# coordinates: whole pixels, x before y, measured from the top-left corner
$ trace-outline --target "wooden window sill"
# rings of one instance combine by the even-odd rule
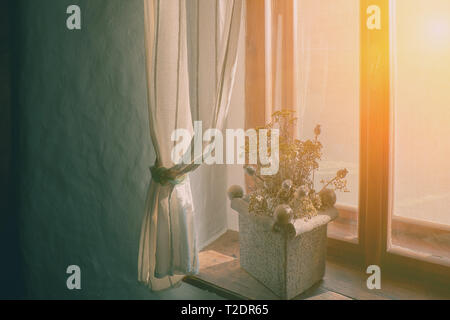
[[[402,299],[450,299],[450,288],[435,286],[425,283],[420,283],[412,279],[407,280],[382,274],[382,290],[367,290],[366,282],[368,277],[362,267],[339,260],[330,256],[327,261],[327,269],[325,277],[322,281],[303,294],[295,298],[295,300],[356,300]],[[198,275],[186,277],[184,281],[190,284],[215,293],[229,299],[260,300],[278,300],[277,296],[242,269],[239,264],[239,233],[234,231],[227,231],[223,236],[200,252],[200,271]]]

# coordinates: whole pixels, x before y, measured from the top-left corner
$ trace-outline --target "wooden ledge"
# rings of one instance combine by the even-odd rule
[[[417,283],[412,279],[408,281],[390,278],[382,273],[382,290],[369,290],[366,285],[367,277],[362,267],[335,260],[328,259],[325,278],[315,286],[293,300],[346,300],[355,299],[359,300],[402,299],[450,299],[450,288],[440,287],[431,287],[427,284]],[[241,268],[239,264],[239,233],[234,231],[227,231],[223,236],[200,252],[200,271],[198,275],[186,277],[184,281],[190,284],[215,293],[229,299],[262,300],[278,300],[279,298],[267,288]]]

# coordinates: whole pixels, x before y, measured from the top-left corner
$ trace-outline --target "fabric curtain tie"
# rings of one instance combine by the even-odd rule
[[[171,170],[161,166],[157,167],[158,166],[151,166],[150,169],[152,177],[153,180],[159,184],[163,186],[166,186],[170,184],[174,186],[177,185],[184,183],[187,175],[185,174],[177,177]]]

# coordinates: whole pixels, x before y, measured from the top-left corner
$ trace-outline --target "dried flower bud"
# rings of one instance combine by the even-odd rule
[[[317,125],[314,130],[315,135],[318,136],[321,134],[321,125]]]
[[[298,188],[297,189],[294,194],[294,197],[299,199],[305,197],[308,193],[308,191],[306,187],[304,186],[302,186]]]
[[[319,193],[321,201],[321,204],[323,208],[327,208],[332,207],[335,205],[336,201],[336,194],[334,190],[330,189],[324,189]]]
[[[234,185],[229,188],[227,193],[230,200],[232,200],[237,198],[241,198],[245,195],[244,194],[242,187],[235,185]]]
[[[293,212],[290,206],[286,205],[279,205],[275,210],[274,214],[276,218],[276,222],[280,224],[287,224],[291,221],[293,214]]]
[[[256,175],[256,171],[255,168],[254,168],[250,166],[245,166],[244,169],[247,175],[248,174],[250,176],[254,176]]]
[[[337,173],[337,177],[340,179],[344,179],[347,176],[348,172],[348,170],[346,169],[341,169],[343,170],[339,170]]]

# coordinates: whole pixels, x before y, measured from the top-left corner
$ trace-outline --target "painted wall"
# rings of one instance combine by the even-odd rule
[[[158,299],[217,298],[187,285],[161,293],[152,293],[137,283],[137,262],[140,227],[144,212],[145,193],[150,177],[148,168],[154,161],[154,153],[150,144],[148,124],[143,33],[143,0],[20,0],[19,11],[20,16],[19,27],[20,48],[17,93],[20,126],[18,143],[19,153],[19,225],[21,236],[21,253],[24,259],[24,277],[28,298],[154,298]],[[82,9],[82,31],[69,31],[66,27],[66,7],[71,4],[78,4]],[[66,267],[73,264],[80,265],[82,272],[82,291],[69,291],[66,287]]]
[[[13,167],[12,156],[13,152],[12,125],[12,115],[13,111],[12,104],[12,51],[11,22],[13,19],[13,8],[12,1],[0,1],[0,250],[1,254],[0,265],[0,299],[9,298],[19,298],[22,292],[19,249],[17,216],[13,208],[13,190],[12,186],[13,178]]]

